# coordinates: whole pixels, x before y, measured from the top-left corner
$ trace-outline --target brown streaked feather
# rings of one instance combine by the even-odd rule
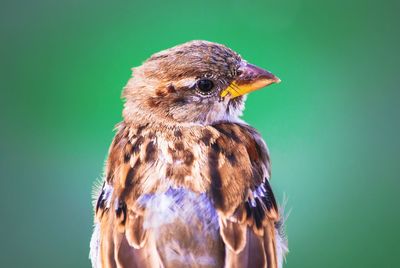
[[[246,213],[252,215],[252,219],[256,220],[259,228],[266,215],[275,211],[273,215],[277,215],[277,209],[275,200],[271,189],[269,186],[268,179],[270,175],[270,167],[268,152],[266,146],[262,141],[259,135],[255,130],[245,124],[222,123],[214,126],[220,135],[209,147],[209,168],[212,172],[210,174],[212,194],[214,187],[221,195],[212,195],[217,203],[223,203],[219,211],[227,217],[232,215],[241,204],[251,200],[259,204]],[[252,192],[262,185],[265,187],[267,196],[265,200],[261,200],[261,197],[257,198],[252,196]],[[213,187],[213,177],[218,182],[221,173],[224,179]],[[224,200],[217,200],[221,198]]]
[[[123,234],[117,231],[118,232],[114,232],[114,238],[113,236],[114,244],[114,254],[116,263],[118,267],[127,267],[138,268],[142,267],[136,264],[134,250],[131,248]]]
[[[277,205],[271,188],[268,180],[270,176],[270,166],[268,152],[265,144],[255,130],[245,125],[233,124],[221,124],[214,127],[219,131],[220,135],[216,142],[222,149],[219,157],[226,160],[219,167],[219,171],[224,170],[225,179],[232,179],[227,182],[226,187],[221,187],[222,196],[228,199],[229,195],[235,196],[237,200],[241,200],[242,204],[237,204],[230,203],[236,212],[228,214],[221,211],[220,216],[220,233],[227,247],[225,260],[227,267],[257,267],[276,268],[277,264],[275,230],[274,225],[279,219],[279,215]],[[250,171],[241,172],[235,164],[237,160],[240,163],[250,163],[246,166],[251,167]],[[235,188],[235,181],[241,181],[242,188]],[[240,146],[244,146],[246,153],[240,153]],[[225,211],[232,211],[232,207],[229,209],[225,207]],[[243,199],[237,198],[239,195],[244,195]],[[235,174],[231,178],[228,174]],[[249,233],[246,238],[245,232]],[[230,168],[225,170],[225,169],[225,166]],[[244,178],[240,176],[249,176]]]
[[[131,247],[123,233],[117,233],[114,235],[115,251],[115,257],[118,268],[147,268],[162,267],[161,261],[157,252],[156,246],[154,242],[154,238],[150,236],[149,242],[145,244],[142,248],[138,249]]]
[[[273,268],[277,268],[276,243],[274,233],[274,229],[271,230],[272,222],[266,225],[263,232],[262,236],[256,234],[251,227],[242,224],[247,232],[246,240],[244,244],[244,248],[240,251],[236,252],[227,247],[226,250],[225,263],[225,267],[241,268],[245,267],[249,268],[256,267]]]
[[[132,211],[129,211],[129,215],[127,219],[126,228],[126,238],[130,246],[136,249],[138,249],[142,248],[145,244],[147,239],[148,231],[143,228],[144,219],[143,216],[141,216],[137,214]]]
[[[112,216],[107,212],[103,214],[101,220],[100,224],[101,228],[100,243],[100,257],[101,267],[106,268],[116,268],[117,266],[116,261],[115,263],[114,248],[115,247],[114,242],[113,236],[114,230],[113,232],[114,226]]]
[[[138,155],[142,150],[143,144],[147,145],[145,157],[148,162],[155,157],[150,144],[145,142],[145,137],[141,136],[144,126],[139,126],[134,132],[123,123],[117,125],[117,133],[110,147],[109,154],[106,165],[106,174],[107,182],[114,188],[114,192],[110,202],[110,207],[105,207],[104,192],[104,184],[96,208],[96,216],[100,223],[100,251],[102,267],[156,267],[160,266],[160,261],[156,251],[154,242],[146,243],[148,236],[148,231],[143,229],[143,212],[140,206],[133,205],[136,199],[132,196],[136,194],[141,190],[134,187],[138,185],[136,175],[140,169],[140,159]]]
[[[255,130],[243,124],[224,123],[205,128],[179,129],[163,130],[162,135],[150,126],[132,128],[122,123],[111,146],[107,167],[107,177],[115,190],[109,208],[104,208],[104,201],[98,200],[97,214],[102,224],[106,221],[108,225],[115,226],[115,229],[102,228],[101,235],[105,241],[101,245],[103,263],[109,267],[122,267],[133,259],[139,268],[143,261],[151,259],[153,263],[164,263],[149,236],[152,232],[143,228],[146,209],[137,201],[141,195],[165,191],[158,177],[148,171],[153,167],[164,171],[167,178],[177,187],[184,187],[194,192],[207,191],[219,215],[220,234],[225,246],[225,259],[226,267],[277,267],[274,223],[280,219],[275,199],[268,181],[270,170],[268,152],[265,145]],[[160,166],[159,154],[162,153],[158,143],[161,138],[169,141],[166,151],[173,162],[179,164]],[[198,181],[188,180],[186,176],[193,176],[202,183],[204,188],[198,188]],[[256,192],[262,187],[265,196],[256,196]],[[196,146],[200,152],[192,149]],[[200,173],[195,172],[196,165]],[[202,158],[198,153],[207,156]],[[114,246],[114,253],[110,250]],[[187,138],[183,142],[182,137]]]
[[[263,239],[265,253],[267,262],[267,268],[277,268],[277,263],[276,246],[275,231],[274,222],[270,221],[268,221],[264,228],[264,237],[263,235],[264,241]]]
[[[241,224],[236,222],[232,222],[231,220],[220,217],[219,219],[220,229],[220,233],[225,243],[228,248],[228,250],[232,251],[236,254],[242,251],[244,247],[246,244],[246,237],[247,227],[245,224]]]
[[[225,267],[239,268],[266,267],[266,258],[262,239],[253,232],[252,232],[251,228],[247,227],[246,230],[247,233],[245,246],[241,252],[237,253],[232,251],[227,248],[226,251],[225,263]]]

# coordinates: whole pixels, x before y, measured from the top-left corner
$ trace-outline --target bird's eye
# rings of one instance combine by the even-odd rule
[[[213,90],[214,86],[214,82],[208,79],[201,79],[197,81],[197,88],[200,92],[204,94],[208,94]]]

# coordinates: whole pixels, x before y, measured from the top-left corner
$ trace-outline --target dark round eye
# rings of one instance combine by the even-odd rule
[[[214,86],[214,82],[208,79],[201,79],[197,81],[197,86],[198,90],[202,93],[207,94],[211,92]]]

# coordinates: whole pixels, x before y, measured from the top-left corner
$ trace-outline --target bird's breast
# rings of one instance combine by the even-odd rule
[[[144,227],[153,233],[160,256],[166,267],[191,267],[195,264],[197,265],[193,267],[221,267],[223,262],[224,254],[224,246],[219,234],[218,216],[207,194],[198,194],[182,188],[173,189],[171,188],[164,193],[148,194],[141,196],[138,201],[145,207]]]

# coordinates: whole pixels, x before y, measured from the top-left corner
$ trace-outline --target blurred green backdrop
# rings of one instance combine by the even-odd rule
[[[0,267],[89,267],[88,253],[92,224],[91,189],[94,180],[101,176],[104,160],[113,135],[112,129],[121,118],[120,92],[130,75],[130,68],[139,65],[152,53],[192,39],[204,39],[227,44],[251,62],[271,70],[283,80],[281,84],[253,93],[248,99],[244,119],[260,130],[270,147],[273,164],[273,185],[280,201],[285,193],[289,198],[288,209],[292,209],[287,225],[290,249],[286,267],[396,267],[400,249],[399,180],[399,46],[399,1],[342,0],[336,1],[303,0],[227,1],[82,1],[74,0],[54,1],[46,0],[34,1],[2,0],[0,11],[1,55],[0,84],[1,129],[0,150],[1,186]]]

